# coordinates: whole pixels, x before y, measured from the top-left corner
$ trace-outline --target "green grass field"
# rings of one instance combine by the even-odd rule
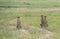
[[[0,3],[1,6],[14,6],[27,7],[33,7],[31,8],[36,7],[34,8],[38,7],[39,9],[39,7],[41,8],[45,8],[49,7],[47,8],[51,7],[49,8],[54,7],[60,7],[60,0],[1,0]]]
[[[47,29],[48,30],[54,33],[57,33],[55,34],[54,35],[47,38],[45,39],[60,39],[60,0],[0,0],[0,6],[19,6],[22,8],[0,8],[0,39],[38,39],[41,35],[45,35],[37,29],[32,29],[31,30],[32,26],[36,28],[40,28],[40,27],[41,22],[40,24],[41,20],[40,19],[42,18],[39,16],[44,15],[46,15],[47,16],[48,24],[49,25]],[[29,34],[27,35],[21,35],[19,31],[18,33],[18,30],[14,27],[16,27],[16,17],[19,16],[21,17],[21,24],[24,30],[25,29],[29,31]],[[24,8],[23,9],[23,7],[24,7]],[[29,7],[29,8],[28,9],[28,7]]]

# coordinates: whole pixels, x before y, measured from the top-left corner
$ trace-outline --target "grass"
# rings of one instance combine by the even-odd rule
[[[2,31],[0,31],[2,33],[0,34],[0,39],[9,39],[12,38],[12,39],[15,39],[15,38],[20,39],[21,38],[21,39],[28,39],[29,38],[30,39],[31,36],[31,39],[37,39],[40,36],[41,33],[38,30],[33,30],[31,31],[31,29],[28,28],[29,26],[40,27],[40,23],[41,21],[40,21],[40,17],[41,15],[46,15],[47,16],[48,24],[49,24],[48,30],[52,31],[52,32],[57,32],[57,35],[52,36],[51,39],[54,39],[54,37],[59,39],[58,35],[59,36],[59,33],[60,31],[59,30],[60,29],[60,26],[59,26],[60,24],[59,24],[59,20],[60,20],[60,11],[59,10],[52,10],[52,11],[49,11],[49,10],[48,11],[42,10],[40,11],[40,10],[36,10],[35,12],[33,9],[28,8],[28,10],[22,9],[21,8],[11,8],[11,9],[10,8],[7,8],[7,9],[2,9],[0,10],[0,20],[3,20],[2,22],[0,22],[0,30],[2,30]],[[16,21],[13,21],[13,23],[11,24],[9,23],[9,21],[13,20],[13,19],[16,19],[17,16],[21,16],[21,22],[22,22],[22,26],[24,29],[28,29],[31,35],[27,35],[22,37],[18,37],[20,34],[17,32],[17,30],[15,30],[13,28],[11,29],[11,28],[9,28],[10,25],[12,27],[12,26],[15,27],[16,26],[16,24],[14,24],[14,22],[16,22]],[[36,36],[36,38],[34,38]],[[22,10],[24,10],[22,11]],[[33,10],[31,11],[31,10]],[[6,30],[6,29],[8,29]],[[14,32],[16,32],[14,33]],[[7,27],[7,28],[6,27]],[[39,34],[40,33],[40,34]],[[37,35],[37,36],[36,35]],[[33,36],[33,37],[32,37]]]
[[[39,8],[45,8],[50,7],[48,8],[55,7],[60,7],[60,0],[52,0],[54,1],[50,0],[16,0],[18,1],[14,0],[4,0],[6,1],[3,0],[1,1],[0,2],[0,6],[14,6],[27,7],[32,7],[32,8],[36,7],[34,8],[39,7],[37,8],[41,7]]]
[[[43,15],[46,15],[47,17],[48,23],[49,27],[48,25],[48,30],[52,31],[50,32],[55,32],[56,34],[48,38],[49,39],[60,39],[59,35],[60,37],[60,0],[0,0],[0,6],[20,6],[20,7],[20,8],[4,8],[0,8],[0,39],[38,39],[41,35],[42,34],[43,36],[42,32],[38,31],[40,30],[35,29],[31,29],[31,26],[38,28],[40,28],[40,24],[42,24],[40,22],[42,21],[40,19],[42,18],[39,16]],[[21,35],[20,32],[19,33],[17,29],[16,31],[16,20],[15,20],[17,16],[20,16],[21,18],[21,24],[23,28],[24,29],[28,30],[30,34],[26,35]],[[23,7],[25,8],[21,8],[22,7]],[[56,9],[55,10],[55,8],[56,8]],[[10,22],[11,21],[13,22]]]

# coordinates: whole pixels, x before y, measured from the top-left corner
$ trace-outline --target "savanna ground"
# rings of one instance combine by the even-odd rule
[[[0,8],[0,39],[60,39],[60,0],[0,0],[0,6],[18,6],[21,8]],[[47,17],[48,25],[49,25],[47,29],[50,33],[47,33],[43,31],[42,32],[40,26],[41,22],[40,24],[41,20],[40,21],[41,17],[40,16],[42,15],[46,15]],[[21,24],[23,28],[24,29],[26,34],[22,35],[24,34],[22,33],[16,29],[16,17],[19,16],[21,17],[20,21],[21,19]],[[52,35],[51,36],[51,34],[52,34]],[[49,35],[50,35],[50,36],[49,37]]]

